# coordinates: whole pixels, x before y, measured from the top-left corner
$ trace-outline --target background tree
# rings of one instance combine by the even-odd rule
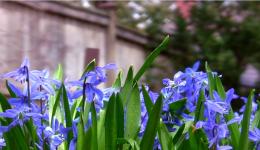
[[[155,4],[144,1],[133,4],[133,2],[127,4],[120,5],[118,12],[120,23],[139,30],[148,34],[151,39],[148,48],[153,49],[159,42],[166,33],[172,35],[170,47],[166,53],[170,55],[175,71],[191,65],[197,60],[201,60],[203,62],[208,61],[209,63],[215,70],[224,74],[223,81],[226,88],[234,87],[239,93],[247,92],[240,83],[240,79],[241,73],[245,70],[247,65],[250,64],[259,70],[260,68],[260,2],[230,2],[226,1],[222,2],[178,2],[163,2]],[[254,87],[258,89],[260,84],[255,83]]]

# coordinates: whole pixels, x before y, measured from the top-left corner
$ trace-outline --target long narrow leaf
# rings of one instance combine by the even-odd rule
[[[115,94],[112,94],[112,95],[109,100],[107,107],[105,121],[105,149],[108,150],[115,150],[117,142],[116,143],[117,135],[117,128],[116,111],[116,99]]]
[[[171,137],[167,128],[165,124],[164,124],[161,120],[160,125],[158,129],[158,135],[159,139],[162,149],[163,150],[170,150],[174,149],[174,148]]]
[[[155,59],[161,52],[161,51],[165,50],[168,45],[170,40],[169,36],[166,36],[160,45],[157,47],[155,49],[146,59],[144,63],[137,73],[134,78],[134,81],[137,82],[148,68],[149,68]]]
[[[62,90],[62,86],[57,93],[55,101],[51,112],[50,125],[52,125],[54,117],[55,114],[58,106],[60,102]]]
[[[254,94],[254,90],[251,90],[246,104],[246,108],[243,115],[242,125],[242,129],[240,138],[239,143],[239,149],[242,150],[248,150],[248,144],[249,142],[248,137],[250,121],[250,117],[252,109],[252,103]]]
[[[129,100],[126,105],[126,121],[125,132],[125,136],[126,138],[130,138],[135,139],[136,134],[138,131],[140,127],[141,108],[140,96],[139,91],[137,84],[133,87],[133,90],[131,94],[131,96]]]
[[[97,115],[94,103],[93,101],[91,104],[91,111],[92,127],[92,131],[91,144],[91,148],[92,150],[96,150],[98,149],[98,145],[97,130]]]
[[[69,128],[67,127],[72,127],[72,120],[70,112],[70,108],[68,99],[66,89],[63,83],[62,86],[62,96],[63,104],[65,115],[66,127]],[[72,131],[69,131],[67,138],[67,140],[68,144],[69,144],[73,136],[73,135]]]
[[[160,116],[162,108],[162,95],[160,95],[156,101],[156,102],[152,110],[152,112],[148,120],[147,124],[142,140],[140,144],[140,149],[145,150],[152,150],[156,134],[159,124],[160,120]]]
[[[146,107],[146,109],[148,113],[148,115],[150,115],[153,105],[153,103],[149,95],[144,86],[143,84],[142,86],[142,92],[144,100],[145,105]]]
[[[203,120],[204,118],[204,107],[205,97],[204,92],[201,88],[199,95],[199,97],[197,103],[195,112],[195,116],[194,123],[198,122],[199,120]]]

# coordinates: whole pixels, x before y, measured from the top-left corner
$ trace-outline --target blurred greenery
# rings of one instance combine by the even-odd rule
[[[195,61],[200,60],[203,62],[207,61],[211,67],[223,75],[223,82],[227,89],[233,87],[241,93],[247,92],[247,88],[240,83],[240,77],[247,64],[251,64],[259,70],[260,66],[260,2],[239,2],[233,1],[229,3],[223,2],[195,2],[191,10],[189,18],[185,18],[180,12],[178,7],[174,9],[169,9],[172,4],[178,2],[162,2],[158,4],[153,4],[146,2],[134,2],[139,7],[130,7],[124,2],[119,3],[119,8],[117,11],[120,23],[129,27],[136,28],[148,34],[151,38],[150,42],[147,46],[148,49],[153,49],[162,39],[165,34],[170,34],[171,36],[170,48],[166,52],[173,64],[174,70],[179,70],[192,65]],[[259,88],[259,84],[254,84],[255,88]]]

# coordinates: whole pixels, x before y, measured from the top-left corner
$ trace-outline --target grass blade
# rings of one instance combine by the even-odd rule
[[[126,79],[123,87],[122,88],[121,92],[120,93],[121,99],[122,97],[123,106],[127,105],[126,104],[132,89],[133,79],[133,66],[130,66],[129,70],[128,71]]]
[[[204,109],[205,95],[203,90],[201,88],[199,95],[199,97],[197,103],[196,107],[197,105],[195,112],[195,116],[194,123],[195,123],[201,120],[204,120]]]
[[[172,150],[174,147],[172,142],[171,137],[167,128],[165,124],[161,121],[160,123],[160,127],[158,129],[158,135],[159,139],[162,149],[163,150]]]
[[[239,142],[239,149],[242,150],[247,150],[248,148],[248,144],[249,142],[248,137],[250,121],[250,117],[252,109],[252,103],[254,94],[254,90],[252,90],[251,89],[250,94],[247,101],[245,110],[243,116],[242,124],[242,128]]]
[[[91,111],[92,127],[92,131],[91,144],[91,148],[92,150],[96,150],[98,149],[98,145],[97,132],[97,115],[94,103],[93,101],[91,104]]]
[[[148,120],[146,128],[142,139],[140,145],[140,149],[145,150],[152,150],[156,134],[159,124],[160,120],[160,116],[162,108],[162,95],[160,95],[156,101],[155,105],[154,105],[150,116]]]
[[[116,99],[115,94],[112,94],[112,95],[109,100],[107,107],[105,121],[105,149],[108,150],[114,150],[116,149],[117,139],[117,129],[116,106]]]
[[[88,72],[95,69],[96,63],[95,59],[93,59],[86,67],[84,70],[82,75],[81,78]]]
[[[137,73],[134,78],[134,81],[137,82],[148,68],[149,68],[155,59],[161,52],[162,50],[166,49],[166,48],[168,45],[170,40],[169,36],[166,36],[162,42],[159,46],[155,48],[155,50],[151,53],[150,54],[146,59],[144,62],[144,63]]]
[[[57,93],[56,98],[54,104],[52,108],[51,114],[50,125],[52,125],[53,121],[57,108],[59,105],[61,97],[62,87],[61,87]]]
[[[69,103],[67,95],[66,89],[63,83],[62,86],[62,96],[63,104],[65,115],[66,127],[69,128],[67,127],[72,127],[72,120],[71,116]],[[69,131],[67,138],[67,139],[68,145],[73,137],[73,135],[72,131]]]
[[[142,86],[142,93],[144,98],[144,102],[146,107],[146,109],[148,113],[148,115],[150,115],[153,105],[154,105],[149,95],[144,86],[143,84]]]
[[[133,88],[133,90],[130,97],[129,101],[127,102],[125,110],[126,110],[126,119],[125,134],[125,138],[131,139],[129,138],[135,139],[137,133],[140,127],[141,108],[140,95],[137,83]]]

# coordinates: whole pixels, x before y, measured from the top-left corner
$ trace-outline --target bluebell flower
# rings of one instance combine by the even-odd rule
[[[206,100],[205,105],[206,105],[208,110],[216,112],[222,114],[228,114],[229,110],[229,105],[228,107],[227,103],[223,102],[208,100]]]
[[[207,135],[209,142],[209,148],[213,146],[215,144],[216,144],[218,148],[219,145],[218,144],[220,140],[227,137],[229,133],[228,131],[227,124],[223,123],[217,124],[213,121],[207,120],[209,121],[198,121],[195,126],[196,126],[197,129],[202,128],[203,128]],[[228,145],[227,149],[229,147]],[[224,148],[226,147],[221,147]]]
[[[37,131],[38,136],[40,141],[41,142],[37,144],[37,147],[41,150],[43,150],[43,142],[47,142],[47,143],[50,147],[51,150],[56,150],[60,144],[64,141],[66,136],[69,131],[70,130],[66,128],[65,129],[63,125],[58,122],[58,120],[55,120],[53,123],[53,125],[51,127],[49,126],[44,127],[43,130],[38,130]],[[42,140],[42,138],[42,131],[44,136]]]
[[[256,128],[254,128],[254,129],[249,131],[249,139],[253,142],[255,143],[256,147],[257,150],[259,150],[260,148],[259,141],[260,143],[260,129]]]
[[[12,121],[8,126],[7,131],[16,126],[19,125],[22,127],[24,123],[28,121],[31,117],[33,120],[36,119],[42,118],[42,114],[31,112],[30,113],[31,108],[27,107],[19,107],[21,108],[17,108],[9,109],[4,112],[0,113],[0,116],[5,118],[9,118],[13,120]],[[2,126],[2,128],[4,128],[7,126]]]
[[[13,92],[15,93],[16,97],[10,98],[8,101],[11,105],[17,107],[17,108],[22,107],[27,107],[28,105],[29,98],[28,96],[27,89],[25,86],[25,90],[22,91],[10,82],[7,82],[7,83]],[[48,96],[44,93],[36,91],[35,92],[33,91],[30,97],[30,100],[33,101],[41,99],[46,99],[46,96]],[[37,105],[35,104],[31,104],[35,106],[31,107],[36,107],[35,105]]]
[[[193,66],[192,68],[186,68],[184,72],[179,71],[174,75],[173,80],[168,79],[164,79],[163,82],[166,87],[164,87],[161,91],[161,92],[166,100],[164,102],[169,104],[175,101],[180,99],[187,98],[187,101],[186,108],[191,112],[195,111],[197,99],[199,94],[200,89],[206,89],[208,83],[207,74],[203,72],[199,72],[198,70],[200,62],[196,62]],[[166,104],[163,111],[167,111],[167,105]]]
[[[254,142],[260,142],[260,129],[256,128],[254,128],[254,129],[249,131],[249,139]]]
[[[106,70],[112,70],[116,69],[116,65],[114,64],[108,64],[102,67],[97,67],[92,71],[88,72],[81,77],[83,78],[79,79],[83,81],[86,77],[87,80],[86,83],[89,83],[95,86],[101,84],[99,83],[105,82],[107,81]]]
[[[54,85],[57,86],[61,85],[60,84],[60,82],[56,80],[50,79],[49,76],[49,72],[46,70],[39,71],[37,70],[33,70],[32,72],[31,70],[31,74],[36,78],[32,79],[32,89],[34,90],[45,91],[45,92],[53,95],[54,93],[55,95]]]
[[[0,77],[3,78],[11,78],[15,79],[15,80],[20,82],[23,83],[26,81],[28,73],[29,73],[29,60],[26,58],[25,58],[20,67],[15,70],[5,74]]]

